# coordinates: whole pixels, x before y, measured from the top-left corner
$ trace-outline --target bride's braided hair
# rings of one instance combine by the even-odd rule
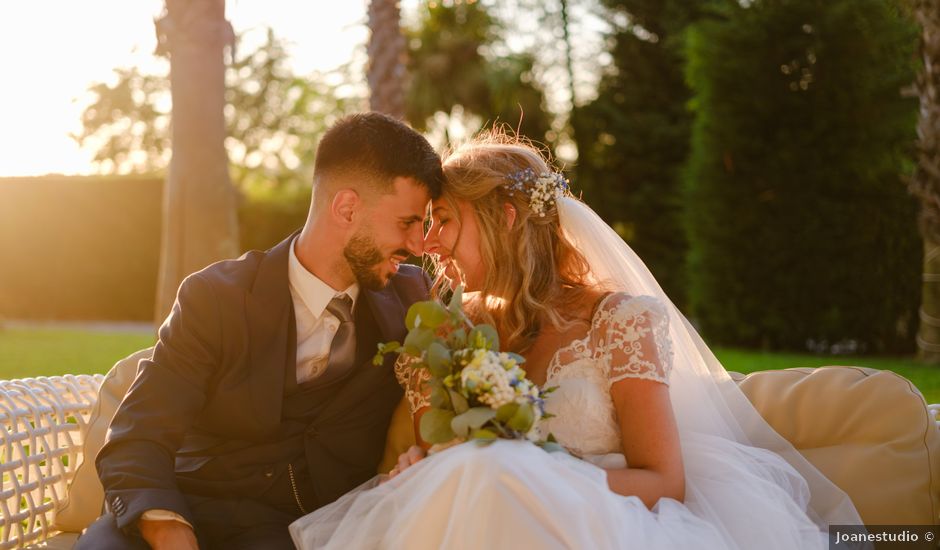
[[[480,231],[480,253],[485,269],[480,298],[469,311],[476,321],[493,324],[500,333],[503,349],[522,352],[530,347],[546,319],[561,330],[577,318],[565,315],[582,310],[589,299],[588,266],[583,257],[562,234],[554,200],[533,211],[528,193],[512,190],[510,176],[527,169],[537,174],[552,174],[548,157],[529,141],[496,128],[486,131],[444,155],[445,183],[442,196],[460,216],[454,200],[462,200],[471,203]],[[446,284],[443,266],[436,266],[435,290],[439,292]],[[504,206],[507,202],[514,207],[516,214],[512,229],[508,228]]]

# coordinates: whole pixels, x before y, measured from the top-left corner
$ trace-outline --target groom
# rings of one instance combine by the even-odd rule
[[[343,118],[322,137],[316,155],[312,204],[304,228],[266,252],[250,251],[239,259],[218,262],[184,279],[172,311],[162,327],[151,359],[140,362],[137,376],[114,417],[105,444],[96,461],[108,511],[79,538],[77,549],[138,548],[257,548],[293,548],[287,527],[293,520],[332,501],[376,474],[391,416],[402,394],[388,360],[381,368],[370,364],[379,342],[403,338],[406,307],[427,297],[428,279],[417,267],[399,264],[409,256],[423,253],[423,221],[429,200],[439,194],[443,178],[440,159],[423,137],[397,120],[373,112]]]

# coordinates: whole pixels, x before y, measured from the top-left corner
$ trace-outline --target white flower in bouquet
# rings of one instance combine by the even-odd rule
[[[461,385],[467,398],[475,397],[480,402],[495,410],[512,403],[537,405],[532,408],[534,416],[530,432],[534,433],[543,412],[540,388],[526,378],[526,374],[513,357],[506,353],[498,353],[491,350],[477,349],[468,363],[460,372]]]
[[[462,289],[458,288],[448,305],[433,301],[417,302],[410,307],[405,321],[409,331],[403,343],[391,342],[380,344],[374,363],[381,366],[385,353],[402,353],[415,358],[412,368],[426,370],[428,374],[427,386],[430,390],[430,406],[420,419],[420,432],[423,439],[432,444],[446,444],[471,439],[486,443],[498,439],[526,439],[549,451],[563,451],[550,435],[544,436],[539,428],[540,421],[551,416],[544,411],[544,398],[553,388],[541,389],[526,377],[526,371],[520,366],[525,358],[513,353],[499,352],[499,338],[494,326],[472,324],[462,311]]]
[[[521,371],[513,360],[506,354],[483,349],[478,349],[474,351],[472,359],[460,373],[462,386],[468,394],[476,395],[480,401],[495,409],[501,406],[515,401],[517,396],[513,384],[520,379],[519,372]]]

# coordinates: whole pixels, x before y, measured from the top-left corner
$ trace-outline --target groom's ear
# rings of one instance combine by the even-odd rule
[[[517,212],[516,208],[510,203],[507,202],[503,204],[505,216],[506,216],[507,228],[511,230],[514,224],[516,218]]]
[[[357,192],[353,189],[342,189],[334,195],[331,205],[331,213],[336,220],[342,225],[348,225],[352,224],[362,205],[362,201]]]

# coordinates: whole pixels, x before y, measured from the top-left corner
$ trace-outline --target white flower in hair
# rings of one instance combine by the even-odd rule
[[[526,168],[507,176],[508,182],[506,186],[512,194],[518,191],[529,195],[529,203],[531,210],[540,217],[544,217],[547,209],[554,205],[557,198],[564,196],[569,189],[569,182],[561,173],[555,172],[538,174],[530,168]]]

